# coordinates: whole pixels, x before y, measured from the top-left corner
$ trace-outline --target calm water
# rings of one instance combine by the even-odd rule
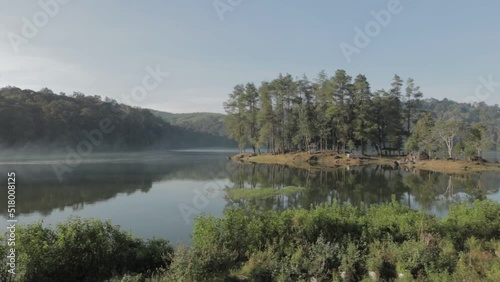
[[[19,223],[29,223],[39,220],[52,225],[64,220],[71,215],[107,219],[138,236],[146,238],[164,237],[175,243],[189,242],[193,220],[198,215],[204,213],[220,216],[226,207],[256,205],[263,209],[285,209],[291,207],[306,207],[335,200],[355,204],[375,204],[390,201],[393,194],[398,201],[415,209],[422,209],[440,216],[446,214],[449,204],[481,198],[490,198],[500,202],[500,173],[494,172],[462,176],[450,176],[445,174],[421,171],[408,171],[387,166],[354,167],[338,169],[319,169],[305,170],[276,165],[243,165],[228,161],[226,156],[233,153],[224,150],[212,151],[193,150],[161,153],[101,156],[97,155],[81,164],[70,173],[64,174],[62,182],[58,180],[52,166],[55,160],[35,161],[3,161],[0,165],[2,183],[6,183],[6,171],[15,171],[17,176],[17,206]],[[274,187],[292,186],[309,187],[305,191],[292,195],[258,200],[230,201],[225,199],[225,189],[237,188]],[[3,199],[0,203],[0,210],[3,218],[1,227],[5,227],[7,202]],[[7,196],[6,185],[2,185],[2,193]]]

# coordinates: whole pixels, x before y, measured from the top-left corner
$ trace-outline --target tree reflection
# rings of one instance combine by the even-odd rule
[[[397,168],[386,165],[328,168],[315,168],[303,169],[281,165],[253,164],[234,163],[230,173],[231,186],[226,189],[239,188],[256,189],[260,187],[269,187],[277,189],[288,186],[306,187],[307,189],[293,195],[272,197],[263,199],[246,199],[234,200],[228,199],[228,206],[256,206],[262,209],[285,209],[291,207],[309,207],[324,203],[330,203],[336,200],[340,203],[350,203],[354,205],[365,205],[378,204],[391,201],[392,197],[412,208],[419,208],[427,210],[435,209],[439,213],[446,211],[449,205],[459,202],[485,198],[487,194],[499,193],[498,185],[500,174],[495,172],[488,172],[480,174],[450,175],[436,172]]]
[[[173,179],[212,180],[217,173],[225,170],[227,160],[221,159],[203,161],[190,159],[184,160],[154,162],[142,161],[119,163],[96,163],[82,164],[71,173],[66,174],[62,182],[57,179],[51,165],[18,165],[0,166],[0,171],[15,171],[18,179],[16,193],[17,202],[16,213],[21,214],[27,214],[37,212],[44,216],[50,215],[52,211],[57,209],[62,210],[69,206],[74,210],[81,210],[87,205],[102,201],[110,200],[120,194],[128,195],[139,192],[148,193],[152,187],[154,182],[164,181]],[[7,201],[0,201],[0,209],[4,217],[7,210]],[[227,176],[223,175],[215,177],[222,178]],[[7,176],[6,172],[1,174]]]

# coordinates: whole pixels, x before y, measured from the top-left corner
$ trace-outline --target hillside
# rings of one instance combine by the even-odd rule
[[[118,103],[110,98],[102,99],[98,96],[87,96],[81,93],[75,93],[70,96],[63,94],[54,94],[50,89],[43,89],[39,91],[24,90],[14,87],[0,88],[0,148],[44,150],[65,150],[68,146],[76,150],[79,144],[91,142],[92,146],[91,150],[107,151],[192,148],[197,147],[215,147],[232,146],[233,142],[224,137],[194,130],[171,124],[156,116],[147,110]]]
[[[494,145],[493,149],[498,150],[500,145],[500,107],[497,105],[488,105],[483,102],[475,104],[461,103],[447,99],[439,100],[431,98],[422,101],[422,111],[432,112],[436,118],[447,119],[455,119],[470,124],[479,123],[487,127],[487,137],[491,140]]]
[[[164,120],[171,124],[175,125],[195,131],[208,133],[213,135],[220,136],[227,136],[224,130],[223,120],[225,115],[217,113],[209,113],[205,112],[193,113],[172,113],[153,110],[148,110],[156,116],[160,117]]]
[[[434,98],[430,98],[422,100],[422,110],[432,112],[436,117],[446,119],[455,118],[468,123],[490,122],[493,124],[499,124],[500,118],[500,109],[498,105],[488,105],[483,102],[475,104],[463,103],[458,102],[445,98],[441,100],[438,100]]]

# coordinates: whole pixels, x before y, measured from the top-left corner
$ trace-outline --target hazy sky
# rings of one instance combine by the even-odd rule
[[[178,0],[174,1],[90,0],[73,0],[66,4],[53,5],[55,0],[27,1],[0,0],[0,86],[10,85],[37,90],[45,86],[56,92],[68,92],[79,91],[89,95],[107,96],[121,101],[124,94],[130,96],[131,90],[141,85],[148,66],[170,73],[158,86],[149,91],[144,101],[132,101],[134,105],[174,112],[189,112],[200,111],[223,112],[222,103],[235,84],[252,81],[257,83],[275,78],[280,72],[300,76],[305,73],[312,80],[322,68],[332,75],[336,69],[345,69],[353,76],[361,72],[367,76],[374,90],[388,87],[395,72],[404,78],[411,76],[421,88],[425,97],[448,98],[460,101],[475,94],[476,87],[480,84],[478,77],[500,82],[500,0],[470,1],[401,0],[396,13],[391,14],[391,19],[374,32],[369,42],[347,61],[340,47],[341,42],[355,46],[356,27],[364,30],[374,18],[371,11],[388,11],[388,3],[395,0],[369,1],[322,1]],[[500,103],[500,86],[498,82],[488,96],[483,88],[480,99],[489,104]],[[34,32],[23,34],[24,17],[39,30]],[[47,17],[40,3],[51,3],[49,11],[56,11]],[[14,37],[17,41],[17,53],[12,43]],[[219,14],[213,4],[219,7]]]

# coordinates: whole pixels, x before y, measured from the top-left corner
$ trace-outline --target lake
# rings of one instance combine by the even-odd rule
[[[414,209],[422,209],[438,216],[445,215],[450,204],[488,197],[500,203],[500,172],[454,176],[432,172],[395,169],[390,166],[347,167],[335,169],[317,169],[305,170],[278,165],[250,164],[245,165],[226,160],[227,156],[235,153],[228,150],[187,150],[165,152],[101,155],[96,153],[69,172],[64,173],[61,182],[52,168],[59,157],[31,159],[6,160],[5,156],[0,164],[2,183],[6,183],[7,171],[16,171],[17,220],[20,225],[41,220],[46,224],[56,224],[72,215],[110,220],[115,224],[137,236],[145,238],[160,237],[169,239],[175,244],[189,242],[194,218],[202,213],[221,216],[225,208],[255,205],[263,210],[270,209],[280,210],[292,207],[304,207],[336,201],[342,203],[347,202],[357,205],[367,205],[389,202],[392,198]],[[262,199],[232,200],[226,199],[225,189],[238,188],[276,187],[299,186],[308,188],[293,195]],[[3,229],[7,226],[6,219],[7,201],[3,199],[0,203]],[[3,194],[7,195],[7,184],[2,187]],[[491,153],[492,158],[499,157]]]

